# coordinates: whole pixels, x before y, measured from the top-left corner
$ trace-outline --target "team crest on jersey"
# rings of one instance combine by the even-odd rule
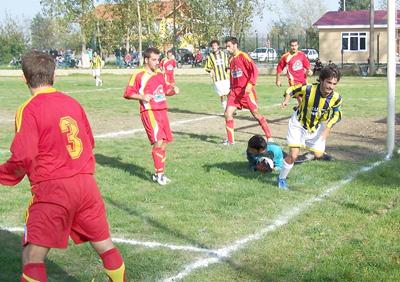
[[[168,65],[166,69],[170,71],[171,71],[175,68],[171,65]]]
[[[325,109],[321,109],[321,110],[317,107],[312,107],[311,114],[313,116],[321,117],[325,112]]]
[[[155,102],[161,102],[166,100],[164,90],[162,85],[159,85],[155,90],[153,93],[154,98],[153,98]]]
[[[238,78],[243,76],[243,71],[239,68],[238,68],[232,71],[232,77],[234,78]]]
[[[296,60],[293,65],[293,67],[292,67],[294,71],[302,70],[303,69],[303,65],[301,60]]]

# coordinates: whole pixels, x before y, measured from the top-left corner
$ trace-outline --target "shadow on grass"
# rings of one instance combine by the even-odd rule
[[[250,169],[247,161],[236,161],[232,162],[222,162],[210,164],[204,164],[203,167],[206,172],[209,172],[214,169],[218,169],[226,171],[231,174],[237,176],[244,178],[251,179],[256,179],[264,183],[268,183],[274,185],[276,184],[276,178],[277,174],[273,173],[263,173],[256,171]]]
[[[0,253],[0,281],[20,281],[20,277],[19,277],[22,273],[22,265],[21,260],[22,252],[21,237],[13,233],[4,230],[0,230],[0,244],[2,249]],[[58,281],[77,282],[78,280],[72,277],[68,274],[59,266],[50,260],[46,259],[46,267],[47,271],[50,281]]]
[[[143,221],[150,224],[154,227],[158,229],[163,231],[163,232],[185,241],[189,243],[198,247],[204,248],[208,248],[210,247],[206,245],[191,238],[177,230],[172,229],[164,224],[152,218],[151,216],[145,215],[134,208],[130,207],[132,206],[127,206],[114,200],[109,197],[105,196],[103,196],[103,197],[107,202],[115,207],[124,211],[130,215],[136,216],[142,220]]]
[[[198,139],[198,140],[210,143],[217,144],[221,143],[221,137],[216,136],[212,135],[208,135],[191,133],[186,132],[174,131],[173,134],[176,135],[184,136],[188,137],[192,139]]]
[[[152,173],[148,171],[144,168],[136,165],[135,164],[125,163],[120,160],[120,158],[106,156],[101,154],[95,154],[96,163],[97,163],[103,166],[109,166],[107,167],[117,168],[128,172],[132,175],[148,181],[151,174]]]

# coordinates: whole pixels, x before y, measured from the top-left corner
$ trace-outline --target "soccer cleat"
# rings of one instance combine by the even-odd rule
[[[316,160],[327,161],[331,161],[333,160],[332,156],[326,153],[324,153],[321,157],[317,158],[314,159]]]
[[[315,159],[315,155],[311,152],[308,152],[300,156],[296,159],[295,164],[300,164],[305,162],[310,161]]]
[[[167,178],[165,174],[154,174],[153,176],[152,174],[152,179],[155,183],[156,182],[161,185],[166,185],[172,181],[168,178]]]
[[[230,146],[235,144],[235,142],[231,142],[227,140],[224,140],[220,143],[225,146]]]
[[[286,179],[282,179],[278,177],[280,176],[277,176],[277,182],[279,189],[286,190],[288,190],[288,185],[287,187]]]

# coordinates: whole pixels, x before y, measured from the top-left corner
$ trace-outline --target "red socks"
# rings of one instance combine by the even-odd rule
[[[264,133],[267,138],[268,139],[272,137],[270,130],[270,129],[266,120],[265,117],[261,117],[258,121],[260,125],[261,126]]]
[[[43,263],[28,263],[23,266],[23,273],[21,277],[21,282],[33,282],[31,281],[40,282],[47,282],[47,277],[45,264]]]
[[[101,259],[102,259],[104,268],[110,282],[124,282],[126,281],[125,272],[125,267],[124,262],[117,248],[114,248],[107,251],[100,255]]]
[[[226,120],[226,126],[227,138],[229,143],[234,143],[234,120]]]
[[[152,152],[152,156],[154,164],[155,172],[158,173],[163,173],[165,169],[166,152],[160,147],[153,147]]]

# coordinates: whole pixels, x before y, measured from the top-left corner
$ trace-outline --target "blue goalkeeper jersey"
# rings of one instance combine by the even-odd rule
[[[273,142],[267,142],[267,147],[265,152],[260,154],[251,154],[247,149],[246,153],[250,168],[256,170],[256,166],[260,159],[260,158],[265,157],[271,158],[273,162],[276,170],[280,170],[282,168],[283,164],[283,152],[280,146],[277,144]]]

